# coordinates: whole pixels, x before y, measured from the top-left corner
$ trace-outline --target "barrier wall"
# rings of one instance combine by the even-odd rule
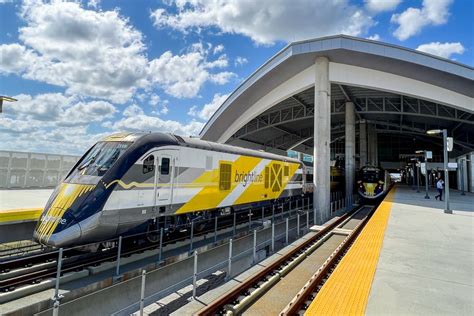
[[[73,166],[80,157],[79,156],[50,154],[27,152],[5,151],[0,151],[0,189],[13,188],[53,188],[64,178],[67,173]]]

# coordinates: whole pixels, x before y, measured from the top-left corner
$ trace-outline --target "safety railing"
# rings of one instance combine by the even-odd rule
[[[193,284],[193,297],[196,298],[197,280],[218,271],[224,269],[228,278],[233,276],[232,268],[233,262],[249,257],[255,265],[258,261],[257,253],[263,250],[273,254],[277,249],[276,242],[281,246],[286,245],[309,231],[311,225],[315,223],[316,214],[309,198],[306,198],[273,206],[246,210],[214,220],[213,228],[198,232],[192,228],[204,223],[209,224],[209,220],[192,221],[189,235],[180,236],[172,239],[165,236],[167,231],[162,228],[155,231],[159,239],[156,249],[157,263],[162,269],[164,260],[163,248],[168,244],[187,240],[189,244],[188,256],[172,263],[173,264],[186,260],[193,255],[194,269],[192,274],[178,282],[145,297],[146,281],[147,274],[157,271],[156,269],[150,272],[143,271],[141,275],[129,279],[126,281],[142,279],[140,298],[134,303],[118,311],[113,315],[117,315],[139,311],[143,312],[143,307],[150,304],[159,298],[180,289],[185,285]],[[221,240],[219,246],[228,245],[228,254],[227,259],[216,263],[212,266],[198,271],[199,256],[216,248],[208,248],[209,244],[217,247],[218,235]],[[106,242],[115,244],[117,250],[116,261],[115,278],[120,277],[121,269],[122,245],[127,238],[135,238],[144,234],[126,235]],[[357,195],[356,195],[331,202],[331,211],[337,213],[349,208],[358,201]],[[233,250],[233,244],[250,236],[253,235],[253,243],[246,249],[237,253]],[[57,277],[53,302],[53,313],[57,314],[61,297],[59,293],[59,277]],[[58,256],[57,275],[61,274],[62,249],[59,249]],[[260,236],[264,235],[270,230],[270,237],[258,242]],[[174,229],[189,228],[189,223],[185,226],[175,226]],[[203,237],[198,245],[195,239],[201,236]],[[207,250],[199,253],[199,248]],[[276,232],[277,225],[280,232]],[[227,239],[227,243],[221,243]]]

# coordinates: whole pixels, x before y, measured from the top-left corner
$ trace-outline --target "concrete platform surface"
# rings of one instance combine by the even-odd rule
[[[3,210],[24,209],[39,208],[43,208],[53,191],[53,189],[37,189],[27,190],[23,189],[19,190],[10,189],[8,190],[0,190],[0,212]]]
[[[424,200],[425,192],[417,193],[408,186],[398,185],[394,195],[392,207],[383,242],[382,248],[371,289],[367,306],[365,311],[367,315],[474,315],[474,194],[468,193],[462,197],[459,191],[451,191],[451,205],[454,214],[444,214],[444,202],[434,200],[435,190],[429,192],[431,199]]]

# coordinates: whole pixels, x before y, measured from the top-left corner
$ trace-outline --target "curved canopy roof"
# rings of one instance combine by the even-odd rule
[[[448,119],[452,118],[458,130],[474,121],[474,68],[446,59],[394,45],[342,35],[339,35],[291,43],[279,52],[258,69],[233,92],[206,124],[199,135],[206,140],[227,142],[230,138],[227,134],[230,126],[234,126],[231,135],[235,135],[236,121],[246,112],[268,94],[314,65],[315,59],[320,56],[326,56],[333,64],[353,67],[352,69],[368,69],[397,78],[407,80],[404,86],[409,86],[412,82],[426,84],[426,87],[434,87],[442,91],[437,94],[442,95],[448,92],[462,99],[449,98],[445,100],[421,99],[425,107],[434,114],[424,113],[420,106],[420,99],[415,98],[411,102],[418,102],[418,109],[413,111],[424,115],[425,123],[432,119],[434,125],[440,112],[449,113]],[[368,102],[367,96],[380,97],[384,105],[379,113],[370,112],[369,114],[385,114],[395,116],[399,110],[405,118],[403,92],[393,94],[388,88],[386,91],[362,85],[358,87],[332,82],[332,102],[339,96],[346,101],[357,98],[358,119],[372,119],[361,115],[363,111],[361,103],[364,98]],[[307,102],[300,102],[310,92],[307,85],[294,92],[291,96],[272,105],[271,109],[266,108],[253,117],[248,117],[239,123],[238,128],[242,128],[260,115],[269,114],[269,111],[282,110],[291,106],[311,106],[311,96]],[[396,98],[401,96],[401,102],[389,111],[385,111],[385,97]],[[406,95],[413,98],[413,93]],[[291,100],[292,104],[284,104]]]

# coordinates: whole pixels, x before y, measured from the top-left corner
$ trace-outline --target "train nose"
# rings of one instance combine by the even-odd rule
[[[40,219],[41,222],[35,232],[35,239],[42,244],[54,247],[62,247],[70,245],[78,241],[82,234],[81,227],[74,217],[67,211],[60,212],[54,209],[49,212]],[[52,214],[54,215],[47,215]]]
[[[65,229],[58,232],[52,234],[48,241],[48,245],[54,247],[59,248],[71,245],[79,240],[82,234],[80,225],[76,223],[69,227]]]

